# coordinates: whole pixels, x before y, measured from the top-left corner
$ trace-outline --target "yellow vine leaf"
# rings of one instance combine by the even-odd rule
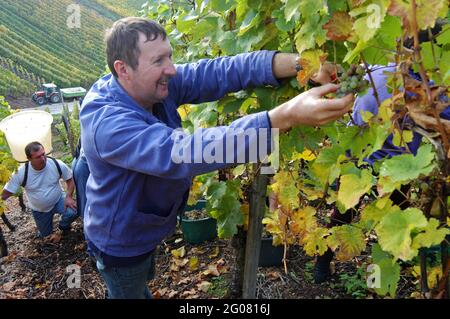
[[[326,240],[328,245],[331,249],[335,251],[337,259],[341,261],[348,261],[357,256],[364,250],[366,246],[365,237],[361,229],[352,225],[343,225],[341,226],[336,226],[331,229],[331,234]]]
[[[249,212],[249,204],[247,203],[245,203],[241,205],[240,209],[243,215],[243,221],[244,219],[243,226],[244,230],[246,231],[248,230]]]
[[[372,181],[373,177],[370,171],[366,170],[362,170],[360,176],[353,174],[342,175],[340,181],[340,185],[337,200],[338,200],[337,204],[339,209],[342,213],[350,208],[354,207],[359,201],[360,197],[370,190],[372,186]]]
[[[290,228],[293,234],[300,237],[300,238],[304,237],[309,233],[313,231],[318,227],[317,225],[316,212],[315,208],[309,206],[300,209],[294,212],[292,216],[292,219],[290,224]]]
[[[190,110],[190,106],[188,105],[183,105],[179,107],[178,107],[177,111],[180,116],[181,120],[184,121],[188,118],[188,114]]]
[[[274,210],[276,211],[267,214],[265,218],[263,218],[262,223],[267,226],[265,226],[266,230],[271,234],[275,236],[275,235],[279,235],[283,234],[283,232],[280,226],[279,217],[279,209]]]
[[[302,193],[304,193],[305,194],[307,199],[311,201],[321,198],[322,198],[324,193],[323,190],[319,190],[316,188],[304,187],[302,188],[301,189]]]
[[[309,149],[305,149],[302,153],[294,152],[292,155],[292,160],[300,160],[302,159],[306,161],[311,161],[315,159],[316,159],[316,157],[314,153],[310,150]]]
[[[299,203],[299,199],[298,197],[299,191],[296,186],[295,181],[295,177],[290,172],[284,171],[279,171],[274,177],[275,182],[269,186],[276,194],[278,198],[278,202],[287,210],[292,210],[298,207]]]
[[[194,180],[191,186],[191,190],[190,190],[188,199],[187,204],[190,205],[195,205],[198,201],[202,194],[203,193],[201,188],[203,184],[204,183],[199,182],[194,179]]]
[[[4,184],[8,182],[11,176],[11,171],[4,165],[0,164],[0,183]]]
[[[436,286],[437,282],[437,278],[442,278],[442,267],[439,265],[429,268],[427,268],[427,280],[428,286],[429,288],[433,288]],[[418,279],[420,279],[421,275],[420,266],[414,266],[413,269],[412,274]]]
[[[305,86],[310,78],[316,73],[320,70],[321,66],[326,60],[327,54],[320,50],[311,50],[302,52],[301,57],[299,62],[302,70],[298,72],[297,77],[298,82],[301,86]]]
[[[405,143],[410,143],[413,139],[413,132],[408,130],[404,130],[400,132],[399,130],[394,130],[393,134],[393,138],[392,141],[394,145],[400,147],[405,146]]]
[[[303,246],[304,250],[308,256],[313,256],[317,254],[322,256],[328,249],[326,237],[330,235],[330,229],[325,228],[321,227],[317,227],[313,232],[307,234],[305,237],[301,238],[301,243]]]

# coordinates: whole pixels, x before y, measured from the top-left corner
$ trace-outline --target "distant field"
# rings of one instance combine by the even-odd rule
[[[84,0],[78,1],[80,8],[80,28],[68,28],[67,21],[72,12],[69,6],[74,4],[74,0],[25,0],[21,1],[11,0],[3,0],[1,5],[0,20],[0,95],[16,97],[29,95],[33,91],[43,82],[52,82],[61,87],[81,86],[87,88],[105,71],[106,65],[104,54],[103,34],[105,29],[111,26],[114,21],[125,16],[138,15],[138,11],[145,0],[120,1],[116,0]]]

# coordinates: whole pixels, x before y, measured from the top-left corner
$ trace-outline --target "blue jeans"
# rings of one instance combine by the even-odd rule
[[[77,207],[78,215],[82,218],[84,217],[84,213],[86,204],[86,185],[88,178],[90,174],[89,168],[85,157],[81,155],[81,157],[74,159],[72,163],[72,168],[74,180],[76,188],[76,195]]]
[[[105,266],[102,259],[98,254],[94,253],[94,255],[97,261],[96,263],[97,267],[105,282],[108,290],[108,298],[113,299],[152,299],[152,295],[147,286],[148,281],[154,278],[155,270],[155,251],[144,260],[135,265],[122,267],[113,267]]]
[[[64,205],[65,195],[63,194],[51,211],[47,212],[40,212],[33,210],[32,211],[33,216],[41,237],[49,236],[53,231],[53,218],[54,214],[60,214],[61,218],[59,224],[59,228],[62,230],[69,230],[72,222],[76,219],[78,215],[76,211],[70,208],[64,209]]]

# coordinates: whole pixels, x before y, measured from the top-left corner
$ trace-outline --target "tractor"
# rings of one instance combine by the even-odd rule
[[[59,89],[54,83],[42,84],[42,90],[35,92],[32,96],[32,100],[38,104],[42,105],[46,103],[55,103],[64,102],[64,100],[76,99],[79,100],[85,96],[86,92],[84,88],[80,87],[76,87]]]
[[[61,97],[59,89],[55,84],[52,83],[42,84],[42,90],[34,92],[32,96],[32,100],[38,104],[41,105],[51,102],[52,103],[58,103],[61,101]]]

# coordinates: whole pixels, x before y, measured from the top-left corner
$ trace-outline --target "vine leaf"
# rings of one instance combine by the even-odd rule
[[[301,86],[305,86],[307,82],[313,75],[319,71],[321,66],[326,60],[327,54],[320,50],[309,50],[311,51],[306,51],[301,54],[301,57],[299,62],[302,68],[302,70],[298,72],[297,77],[298,82]]]
[[[307,255],[312,256],[317,254],[322,255],[329,249],[327,244],[326,237],[330,235],[330,229],[319,227],[314,230],[306,235],[305,237],[301,238],[301,243]]]
[[[398,282],[400,278],[400,265],[397,263],[395,261],[390,254],[382,250],[381,246],[378,244],[374,244],[372,247],[372,263],[378,266],[380,271],[379,276],[379,280],[373,283],[379,285],[374,285],[374,289],[376,293],[383,296],[389,293],[391,297],[395,297],[397,288]]]
[[[280,211],[281,210],[277,209],[275,211],[270,213],[264,218],[263,218],[262,222],[265,226],[265,228],[273,237],[273,245],[275,246],[279,245],[283,243],[284,232],[281,226],[282,226],[280,220]]]
[[[211,216],[217,220],[218,232],[218,236],[221,238],[229,238],[237,233],[237,225],[243,225],[243,217],[242,213],[240,209],[240,202],[233,196],[228,195],[223,197],[221,201],[221,205],[216,209],[210,211]]]
[[[427,279],[428,287],[431,288],[435,287],[438,282],[437,279],[439,278],[443,278],[442,270],[442,266],[438,265],[437,266],[431,267],[427,267]],[[412,274],[417,278],[421,278],[421,273],[420,266],[415,266],[414,265]]]
[[[285,171],[279,171],[274,177],[275,183],[271,184],[270,187],[278,196],[278,200],[281,205],[285,208],[289,210],[294,210],[292,209],[298,208],[299,202],[298,196],[299,192],[296,186],[292,181],[292,176],[289,172]]]
[[[401,184],[408,182],[417,178],[422,174],[427,175],[437,166],[433,163],[434,155],[431,144],[425,144],[419,148],[416,156],[409,154],[404,154],[396,156],[383,162],[380,168],[380,178],[378,183],[381,188],[382,192],[391,192]]]
[[[323,25],[323,28],[327,30],[327,35],[328,39],[336,41],[344,41],[348,39],[352,34],[353,19],[351,17],[347,12],[338,11],[333,13],[333,15],[327,23]]]
[[[447,10],[448,0],[416,0],[417,7],[416,11],[418,28],[422,30],[430,27],[434,27],[435,22],[438,17],[445,17]],[[388,9],[388,13],[394,16],[398,16],[402,18],[402,22],[408,36],[413,36],[412,21],[413,17],[411,0],[392,0]]]
[[[241,208],[241,204],[239,200],[241,196],[239,185],[239,180],[229,180],[225,182],[221,181],[215,181],[209,184],[205,198],[207,201],[206,210],[211,216],[217,220],[218,234],[220,238],[229,238],[237,233],[237,225],[243,225],[244,221],[244,217]]]
[[[316,210],[312,207],[308,206],[295,211],[292,216],[292,220],[290,226],[292,233],[300,237],[300,238],[304,238],[307,234],[313,231],[317,228],[317,220],[315,216]]]
[[[381,221],[383,217],[390,213],[402,210],[397,206],[393,206],[392,200],[390,200],[389,196],[384,196],[386,197],[380,198],[373,202],[369,205],[365,207],[361,213],[361,217],[360,222],[361,225],[368,230],[372,229],[375,224]]]
[[[344,225],[342,226],[336,226],[331,229],[331,235],[327,239],[327,243],[330,248],[336,252],[336,258],[341,261],[346,261],[350,260],[354,257],[359,255],[366,247],[365,238],[364,234],[361,229],[352,225]]]
[[[421,233],[420,233],[413,238],[412,246],[415,250],[422,247],[426,247],[428,248],[434,245],[440,244],[444,240],[446,235],[450,234],[450,229],[445,228],[438,229],[439,225],[439,221],[435,218],[431,218],[426,226]]]
[[[375,228],[376,231],[379,237],[379,243],[384,251],[391,253],[395,259],[400,259],[404,261],[410,260],[418,254],[417,248],[412,247],[412,232],[427,226],[427,221],[422,211],[416,208],[409,208],[403,211],[398,211],[387,214]]]
[[[393,137],[392,141],[394,145],[400,147],[405,146],[405,143],[410,143],[413,139],[413,132],[408,130],[398,131],[400,130],[394,130],[393,135]]]
[[[310,150],[309,149],[305,149],[304,151],[300,153],[294,151],[292,155],[292,160],[300,160],[302,159],[306,161],[311,161],[315,159],[316,159],[316,155]]]
[[[372,186],[372,180],[373,178],[371,172],[368,170],[362,170],[360,176],[353,174],[342,175],[340,179],[340,185],[338,193],[337,202],[338,209],[343,213],[350,208],[354,207],[359,201],[360,197],[370,190]]]
[[[380,28],[383,21],[386,15],[387,7],[389,0],[375,0],[373,1],[367,2],[362,6],[353,9],[349,13],[353,18],[358,17],[353,24],[353,28],[355,32],[359,39],[359,45],[366,43],[372,39]]]
[[[284,11],[286,22],[289,22],[295,14],[298,14],[299,8],[301,4],[301,2],[296,0],[287,0],[285,6],[285,11]]]

